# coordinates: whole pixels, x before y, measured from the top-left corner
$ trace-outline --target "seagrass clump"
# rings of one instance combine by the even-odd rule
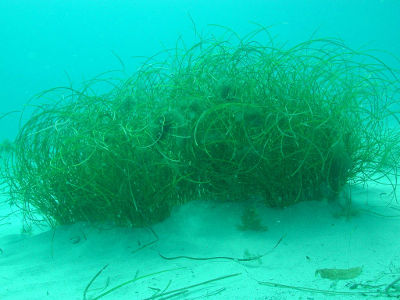
[[[260,196],[267,205],[282,207],[302,201],[338,196],[344,185],[362,183],[368,180],[385,180],[395,188],[394,179],[397,173],[400,136],[392,125],[398,125],[399,81],[395,72],[370,54],[353,51],[337,40],[325,39],[312,40],[292,47],[275,46],[272,39],[263,42],[262,29],[241,38],[229,31],[225,32],[227,38],[203,38],[190,49],[178,43],[177,48],[150,59],[134,74],[125,80],[108,80],[112,87],[105,93],[94,92],[98,80],[92,81],[79,90],[69,88],[52,90],[40,95],[39,99],[56,99],[49,103],[40,105],[21,129],[15,143],[15,150],[8,164],[8,174],[13,202],[23,209],[32,221],[36,210],[50,224],[72,223],[77,221],[110,222],[123,225],[144,226],[162,220],[168,216],[172,207],[199,196],[246,201],[254,195]]]

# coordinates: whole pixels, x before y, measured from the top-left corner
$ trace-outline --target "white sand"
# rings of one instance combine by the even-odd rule
[[[51,230],[29,234],[21,234],[21,217],[16,214],[0,221],[0,300],[13,299],[83,299],[85,288],[97,272],[108,265],[92,284],[87,292],[87,299],[91,299],[112,288],[135,277],[165,270],[180,268],[144,278],[118,289],[100,299],[145,299],[160,291],[171,291],[223,276],[238,273],[238,275],[190,288],[179,295],[172,293],[158,299],[323,299],[336,297],[314,292],[306,292],[288,288],[262,285],[259,281],[334,291],[358,292],[362,288],[350,289],[356,283],[373,285],[386,284],[376,288],[363,288],[364,291],[374,292],[378,289],[384,290],[385,286],[400,276],[400,208],[389,204],[383,187],[371,187],[367,190],[353,190],[353,201],[359,211],[358,215],[349,219],[334,217],[332,205],[322,202],[306,202],[284,209],[258,208],[264,224],[270,229],[264,232],[241,231],[237,229],[243,208],[240,204],[194,201],[176,209],[170,218],[152,227],[160,239],[151,245],[140,248],[155,239],[150,229],[106,228],[94,228],[84,224],[58,227],[55,231]],[[353,279],[336,281],[315,276],[316,270],[326,268],[350,268],[363,267],[362,274]],[[242,258],[269,252],[283,235],[284,237],[279,245],[260,259],[248,262],[225,259],[201,260],[178,259],[166,260],[160,257],[159,253],[165,256],[216,257],[220,256]],[[369,299],[373,296],[363,297],[359,295],[349,296],[337,295],[337,299]],[[0,217],[10,214],[10,207],[4,203],[0,210]],[[380,216],[368,211],[375,212],[389,217]]]

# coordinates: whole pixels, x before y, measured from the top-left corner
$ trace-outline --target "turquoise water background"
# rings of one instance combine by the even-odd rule
[[[272,27],[271,32],[281,41],[294,44],[315,37],[333,37],[343,39],[349,47],[365,49],[377,49],[385,51],[375,53],[393,68],[400,68],[400,62],[387,53],[400,57],[400,0],[309,0],[259,0],[255,1],[229,0],[200,1],[168,0],[91,0],[0,0],[0,115],[15,110],[20,110],[31,97],[42,90],[60,86],[69,86],[70,80],[74,86],[102,72],[122,68],[117,56],[123,60],[128,74],[136,69],[140,60],[133,58],[135,56],[150,56],[164,49],[173,47],[180,36],[189,45],[196,40],[193,21],[198,32],[205,34],[212,33],[215,28],[208,24],[220,24],[231,28],[239,34],[245,34],[257,28],[254,23]],[[7,138],[11,139],[17,134],[19,114],[12,114],[0,120],[0,139]]]

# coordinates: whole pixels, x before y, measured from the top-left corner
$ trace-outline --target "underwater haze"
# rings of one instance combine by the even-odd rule
[[[398,184],[400,163],[400,0],[18,0],[0,0],[0,300],[197,299],[277,300],[292,299],[375,299],[400,298],[400,209]]]
[[[75,85],[100,73],[114,69],[120,69],[121,65],[115,54],[123,60],[128,72],[136,69],[138,60],[132,57],[149,57],[161,51],[175,46],[176,40],[181,37],[189,46],[195,39],[193,21],[199,32],[212,32],[213,28],[206,25],[215,24],[229,27],[240,35],[255,29],[254,22],[267,27],[272,26],[271,33],[281,41],[295,44],[314,37],[333,37],[342,39],[349,46],[356,49],[377,49],[399,56],[400,50],[400,2],[396,0],[338,0],[334,1],[266,0],[242,1],[238,0],[192,1],[167,0],[163,1],[109,0],[90,1],[82,0],[63,1],[25,0],[1,0],[0,5],[0,81],[1,114],[20,109],[35,94],[52,87]],[[16,136],[19,116],[14,115],[0,121],[1,129],[0,136],[10,138]],[[385,53],[380,53],[392,68],[400,68],[400,63]]]

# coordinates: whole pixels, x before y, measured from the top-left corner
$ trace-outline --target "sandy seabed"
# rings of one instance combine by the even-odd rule
[[[243,231],[239,229],[243,207],[240,203],[216,203],[211,201],[197,200],[176,208],[168,219],[150,228],[131,229],[107,226],[95,227],[84,224],[61,226],[56,229],[35,229],[30,234],[22,233],[22,216],[8,205],[6,195],[0,207],[0,300],[15,299],[81,299],[287,299],[385,299],[385,293],[400,295],[400,284],[394,283],[391,288],[386,288],[400,276],[400,206],[389,199],[389,189],[371,184],[368,188],[353,188],[352,195],[356,215],[348,219],[337,215],[337,207],[324,201],[313,201],[305,202],[283,209],[273,209],[261,206],[257,207],[263,225],[268,227],[267,231]],[[361,274],[352,279],[335,280],[321,277],[318,269],[336,269],[362,268]],[[117,289],[111,290],[127,281],[131,282]],[[98,297],[110,290],[109,294]]]

